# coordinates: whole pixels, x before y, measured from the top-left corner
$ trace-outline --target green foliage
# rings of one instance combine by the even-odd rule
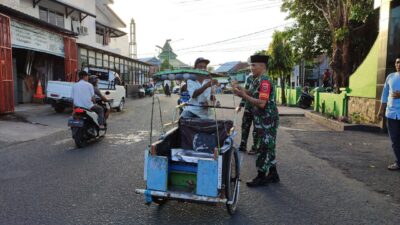
[[[294,25],[287,29],[295,54],[295,61],[300,63],[301,60],[311,60],[325,52],[332,52],[331,48],[332,44],[332,36],[327,22],[320,11],[318,11],[312,3],[314,1],[298,0],[283,0],[282,11],[289,13],[288,18],[295,20]]]
[[[330,1],[322,0],[316,0],[312,1],[306,0],[283,0],[281,11],[289,13],[288,19],[295,19],[295,24],[289,30],[295,51],[298,57],[307,60],[314,58],[324,52],[331,54],[333,51],[332,47],[334,46],[333,42],[337,40],[340,41],[352,35],[352,30],[364,24],[369,16],[373,14],[373,0],[334,0]]]
[[[290,76],[294,65],[293,56],[293,50],[290,42],[287,37],[289,37],[288,32],[275,31],[273,35],[273,39],[268,48],[268,55],[270,56],[269,65],[269,72],[271,76],[276,77],[286,76]]]
[[[283,91],[285,88],[285,83],[288,78],[289,80],[294,64],[294,59],[293,48],[289,39],[289,33],[287,32],[275,31],[273,35],[273,39],[269,46],[267,51],[260,52],[270,56],[268,68],[269,70],[269,75],[273,78],[280,78],[281,82],[280,85]],[[286,103],[286,96],[284,92],[282,92],[282,104],[285,105]]]
[[[173,70],[173,66],[170,64],[168,59],[165,59],[161,65],[161,71],[166,70]]]
[[[346,27],[342,27],[338,29],[337,29],[335,33],[335,39],[339,41],[343,41],[345,38],[349,37],[349,33],[350,33],[349,29]]]

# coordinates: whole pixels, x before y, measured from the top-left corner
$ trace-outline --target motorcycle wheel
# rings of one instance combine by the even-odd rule
[[[72,128],[74,129],[78,129],[74,131],[76,132],[72,131],[73,135],[75,132],[75,135],[74,135],[73,136],[74,141],[77,148],[81,148],[86,146],[87,145],[87,141],[84,137],[84,130],[79,128]]]

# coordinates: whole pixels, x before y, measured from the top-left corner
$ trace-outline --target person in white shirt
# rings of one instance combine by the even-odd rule
[[[93,103],[96,103],[94,89],[93,85],[88,82],[89,77],[88,73],[84,71],[80,71],[79,74],[79,82],[75,83],[72,88],[73,108],[78,107],[94,111],[98,114],[98,121],[100,129],[104,129],[104,111],[102,107]]]
[[[214,85],[218,85],[218,80],[213,80],[208,76],[201,75],[197,75],[195,81],[191,80],[187,80],[187,87],[190,97],[191,97],[188,103],[195,106],[187,106],[184,110],[181,115],[184,118],[208,118],[209,115],[207,107],[199,107],[202,106],[208,106],[208,101],[214,101],[211,91],[211,87]],[[206,59],[202,58],[198,58],[195,62],[195,69],[207,70],[206,69],[210,61]]]

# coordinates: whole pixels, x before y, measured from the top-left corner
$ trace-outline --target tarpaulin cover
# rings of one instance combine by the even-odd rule
[[[181,139],[181,148],[186,149],[190,149],[201,152],[213,153],[215,148],[218,144],[217,139],[217,135],[216,124],[215,120],[208,119],[190,118],[182,118],[179,122],[179,127]],[[220,145],[222,146],[225,139],[229,136],[229,132],[233,125],[233,122],[230,120],[218,120],[218,129],[220,141]]]

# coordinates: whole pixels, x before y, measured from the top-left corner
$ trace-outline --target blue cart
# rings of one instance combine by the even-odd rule
[[[146,204],[157,203],[155,204],[163,204],[169,200],[174,200],[187,202],[217,204],[225,204],[230,215],[234,213],[239,199],[240,181],[240,166],[239,153],[237,149],[234,145],[234,137],[237,133],[234,129],[234,123],[230,120],[224,120],[192,118],[187,119],[179,118],[178,126],[161,135],[160,139],[154,142],[150,139],[150,144],[145,151],[144,176],[145,188],[135,190],[136,193],[144,195]],[[153,96],[152,121],[154,113],[154,100],[157,96]],[[160,117],[161,115],[161,105],[160,107]],[[170,70],[169,74],[173,74]]]

